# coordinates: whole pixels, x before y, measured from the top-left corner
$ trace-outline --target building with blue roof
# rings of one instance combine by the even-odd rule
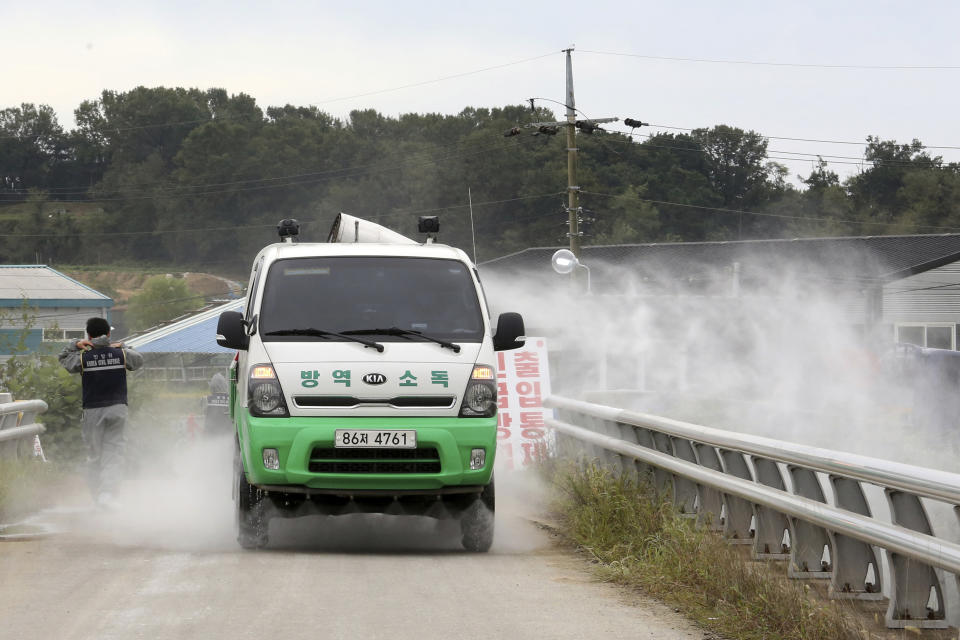
[[[197,313],[129,337],[124,340],[125,344],[143,354],[145,358],[144,375],[154,380],[176,382],[209,381],[215,373],[225,371],[236,352],[216,344],[216,330],[220,314],[226,311],[243,311],[244,299],[238,299],[203,310]]]
[[[85,335],[86,319],[95,316],[102,317],[110,321],[110,311],[115,303],[110,297],[87,286],[46,265],[0,265],[0,359],[4,359],[19,351],[21,343],[27,353],[58,351],[66,341],[82,339]]]

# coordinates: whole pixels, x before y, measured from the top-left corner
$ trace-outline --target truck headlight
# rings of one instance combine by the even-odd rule
[[[463,417],[493,417],[497,411],[495,377],[493,368],[487,365],[476,365],[470,380],[467,385],[459,415]]]
[[[474,448],[471,452],[469,467],[472,470],[479,470],[483,468],[485,464],[485,449],[481,448]]]
[[[289,415],[280,385],[272,365],[257,365],[252,368],[248,387],[249,405],[250,413],[255,416],[264,417],[285,417]]]
[[[279,470],[279,459],[278,450],[274,448],[264,448],[262,454],[263,464],[266,469],[273,470]]]

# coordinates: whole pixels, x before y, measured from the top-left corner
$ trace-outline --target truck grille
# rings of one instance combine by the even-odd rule
[[[310,408],[352,408],[364,405],[377,405],[390,406],[396,408],[452,408],[456,401],[456,396],[401,396],[389,398],[360,398],[349,396],[313,396],[299,395],[294,397],[294,402],[297,407]]]
[[[425,474],[441,472],[441,465],[437,448],[395,449],[371,448],[358,448],[340,449],[328,447],[316,447],[312,450],[308,467],[309,471],[315,473],[364,474]]]

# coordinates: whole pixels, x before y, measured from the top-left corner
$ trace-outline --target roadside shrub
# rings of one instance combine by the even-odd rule
[[[634,586],[674,605],[707,628],[743,640],[855,640],[866,636],[840,604],[820,600],[804,585],[792,582],[762,563],[750,562],[720,536],[677,514],[668,496],[655,491],[650,483],[596,466],[579,467],[572,464],[558,466],[552,475],[557,494],[555,505],[565,535],[597,559],[601,576],[611,581]]]

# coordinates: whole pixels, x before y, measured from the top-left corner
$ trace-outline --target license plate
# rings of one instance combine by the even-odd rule
[[[335,448],[417,448],[416,430],[347,430],[335,430]]]

